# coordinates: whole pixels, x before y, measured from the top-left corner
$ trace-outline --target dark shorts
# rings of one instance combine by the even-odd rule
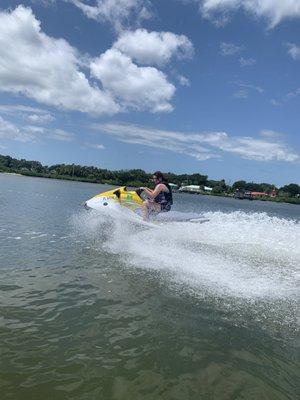
[[[171,210],[171,204],[167,203],[161,203],[161,212],[167,212]]]

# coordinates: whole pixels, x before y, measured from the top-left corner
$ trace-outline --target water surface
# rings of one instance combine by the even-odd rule
[[[299,352],[297,312],[297,283],[300,261],[300,207],[295,205],[181,194],[175,194],[175,210],[202,214],[211,220],[204,224],[175,223],[158,225],[152,228],[141,226],[126,214],[118,216],[90,213],[82,208],[85,199],[109,187],[83,183],[58,181],[0,174],[0,352],[0,385],[1,399],[43,400],[52,399],[117,399],[123,400],[148,399],[297,399],[299,385]]]

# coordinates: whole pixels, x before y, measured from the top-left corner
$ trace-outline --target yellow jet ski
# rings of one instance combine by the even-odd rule
[[[135,212],[142,207],[143,200],[141,196],[142,191],[140,189],[134,190],[128,190],[126,186],[116,188],[99,194],[93,197],[85,202],[85,207],[88,209],[100,210],[106,207],[111,208],[117,208],[120,206],[125,207]]]
[[[99,194],[93,197],[85,202],[85,208],[100,211],[105,209],[112,210],[117,210],[124,207],[132,211],[141,217],[141,210],[144,199],[142,189],[128,190],[126,186],[122,186]],[[159,223],[172,222],[196,222],[201,223],[206,222],[209,220],[200,215],[192,213],[186,213],[174,211],[170,211],[168,212],[156,213],[152,215],[151,220]]]

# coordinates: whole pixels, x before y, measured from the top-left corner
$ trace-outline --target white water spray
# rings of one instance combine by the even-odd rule
[[[220,212],[210,212],[202,215],[210,220],[203,224],[181,222],[156,224],[144,224],[134,213],[121,209],[99,213],[90,213],[77,216],[75,224],[86,237],[93,238],[95,245],[109,252],[120,255],[121,261],[140,268],[166,270],[178,281],[184,281],[206,292],[245,298],[267,298],[272,299],[295,297],[297,288],[296,284],[300,263],[300,224],[295,221],[272,217],[264,213],[255,213],[249,214],[238,212],[227,214]]]

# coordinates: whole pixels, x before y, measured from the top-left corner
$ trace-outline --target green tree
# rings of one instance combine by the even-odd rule
[[[291,183],[291,184],[283,186],[284,187],[280,188],[280,191],[286,193],[286,194],[292,196],[290,197],[294,197],[299,194],[300,194],[300,186],[297,184]]]

